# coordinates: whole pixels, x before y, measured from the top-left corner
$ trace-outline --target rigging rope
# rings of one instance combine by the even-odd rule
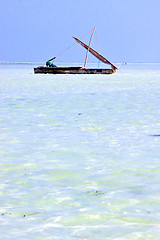
[[[70,49],[70,48],[76,44],[76,42],[75,42],[68,47],[63,50],[58,54],[57,54],[55,58],[59,57],[61,55],[66,51]],[[84,35],[80,38],[82,39],[92,31],[93,31],[94,28],[92,29]]]

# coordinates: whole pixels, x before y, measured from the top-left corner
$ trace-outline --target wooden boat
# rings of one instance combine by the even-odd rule
[[[90,40],[89,45],[87,45],[78,39],[74,37],[73,38],[82,46],[87,50],[86,57],[84,65],[84,67],[54,67],[40,66],[36,68],[34,68],[34,73],[37,74],[110,74],[115,73],[118,68],[115,66],[105,58],[93,49],[90,46],[91,42],[95,29],[94,27],[94,30],[91,36]],[[88,51],[101,61],[106,64],[110,65],[111,68],[110,69],[102,68],[86,68],[86,66],[88,55]],[[55,57],[50,60],[57,58]]]
[[[110,74],[114,73],[113,69],[100,69],[102,68],[96,69],[89,68],[91,69],[89,69],[81,67],[50,67],[40,66],[36,68],[34,68],[34,73],[37,74],[37,73],[40,74]]]

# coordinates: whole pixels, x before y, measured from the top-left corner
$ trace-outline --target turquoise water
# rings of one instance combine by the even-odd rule
[[[8,240],[21,239],[44,240],[56,239],[60,240],[91,239],[98,240],[102,239],[109,240],[143,240],[160,240],[160,130],[160,116],[159,103],[160,81],[160,64],[129,64],[121,67],[115,75],[33,75],[33,65],[0,65],[0,129],[0,235],[2,239]]]

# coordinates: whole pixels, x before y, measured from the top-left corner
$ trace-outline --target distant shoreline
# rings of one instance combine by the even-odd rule
[[[37,63],[38,62],[33,63],[35,62],[0,62],[0,65],[39,65],[44,63],[40,62],[42,63],[39,62]]]
[[[46,63],[42,62],[0,62],[0,65],[43,65]],[[113,63],[116,64],[121,64],[119,65],[128,64],[160,64],[160,62],[154,62],[156,63],[152,62],[148,63],[150,62],[123,62],[121,63]],[[60,63],[58,64],[82,64],[84,63],[79,63],[63,62],[59,62],[56,64]],[[97,64],[95,61],[95,63],[93,62],[91,63],[87,63],[90,64]]]

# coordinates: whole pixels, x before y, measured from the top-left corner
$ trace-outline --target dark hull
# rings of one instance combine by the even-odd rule
[[[111,74],[115,72],[111,69],[88,69],[80,67],[52,67],[38,66],[40,67],[34,68],[34,73],[37,74]]]

